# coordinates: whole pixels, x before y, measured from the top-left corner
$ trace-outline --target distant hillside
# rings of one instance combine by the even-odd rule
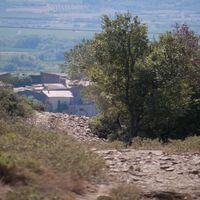
[[[117,0],[119,1],[113,0],[39,0],[35,1],[25,0],[4,0],[0,2],[1,13],[0,16],[0,25],[3,26],[7,25],[11,26],[13,25],[33,27],[42,27],[77,28],[99,29],[100,27],[101,16],[104,14],[112,15],[116,12],[125,12],[129,11],[134,14],[139,16],[143,21],[149,25],[150,29],[153,33],[157,32],[161,32],[165,30],[170,29],[173,24],[177,22],[180,23],[186,22],[196,31],[200,33],[200,0],[167,0],[163,1],[157,0]]]
[[[5,59],[5,52],[15,53],[15,61],[16,59],[16,51],[22,56],[20,52],[28,52],[30,57],[34,57],[36,69],[44,69],[52,71],[58,70],[58,67],[54,67],[63,60],[63,53],[73,47],[78,42],[84,38],[91,38],[93,34],[101,29],[101,16],[107,14],[111,16],[118,12],[122,13],[128,11],[135,15],[139,16],[149,27],[149,37],[152,38],[158,36],[158,34],[167,30],[171,30],[173,25],[176,23],[187,23],[196,32],[200,34],[200,1],[198,0],[140,0],[55,0],[0,0],[0,51],[4,53],[4,58],[0,60],[0,70],[4,71],[8,69],[11,71],[18,71],[24,69],[24,71],[32,71],[33,67],[20,62],[18,66],[13,66],[13,62],[6,57]],[[25,44],[27,40],[30,44]],[[0,58],[3,55],[0,52]],[[48,64],[53,62],[56,64]]]

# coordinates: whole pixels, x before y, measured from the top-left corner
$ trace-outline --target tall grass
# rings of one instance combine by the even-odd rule
[[[192,136],[190,137],[189,137],[184,140],[171,140],[167,143],[166,144],[160,143],[158,139],[151,140],[153,139],[147,139],[137,138],[133,139],[133,142],[131,148],[135,149],[144,150],[161,150],[170,153],[200,153],[200,136]]]
[[[170,153],[200,153],[200,136],[192,136],[190,137],[189,137],[184,140],[169,140],[169,142],[165,144],[161,143],[158,139],[154,139],[142,138],[138,137],[133,139],[132,141],[132,145],[130,146],[126,146],[123,142],[119,141],[109,142],[110,141],[105,142],[101,141],[95,142],[90,142],[88,145],[91,149],[102,150],[116,149],[117,150],[128,148],[138,150],[159,150]]]
[[[20,200],[24,198],[18,197],[18,189],[22,192],[28,200],[33,200],[29,196],[29,192],[37,197],[36,200],[43,196],[49,196],[49,200],[52,195],[55,196],[68,198],[71,194],[84,192],[85,183],[98,182],[104,179],[104,163],[95,153],[95,155],[84,146],[65,134],[61,134],[54,132],[49,132],[22,124],[22,122],[13,122],[11,123],[7,121],[1,120],[0,123],[1,130],[0,137],[0,178],[4,183],[9,185],[12,189],[12,191],[8,193],[6,200],[13,200],[15,198]],[[20,184],[20,189],[16,186]]]

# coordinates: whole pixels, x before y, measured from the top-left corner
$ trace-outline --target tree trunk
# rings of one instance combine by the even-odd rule
[[[130,110],[129,115],[129,131],[128,144],[131,145],[132,141],[133,138],[138,136],[139,126],[139,118],[136,113],[135,115],[133,111],[132,113]]]

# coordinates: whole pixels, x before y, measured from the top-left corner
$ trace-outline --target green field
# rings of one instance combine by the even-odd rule
[[[58,39],[60,39],[74,41],[80,40],[84,38],[90,38],[93,34],[94,33],[83,31],[77,31],[59,30],[51,30],[29,29],[11,28],[0,28],[0,37],[17,37],[21,35],[24,35],[28,36],[32,35],[47,36],[53,36],[57,38]]]
[[[64,62],[64,52],[65,52],[72,48],[84,38],[88,39],[92,37],[96,31],[101,30],[101,19],[102,15],[107,14],[112,17],[116,12],[123,13],[128,11],[132,14],[140,17],[141,21],[147,25],[149,29],[149,39],[157,39],[159,34],[168,30],[172,30],[175,23],[182,23],[186,22],[196,33],[200,34],[200,1],[196,0],[181,0],[177,1],[173,0],[167,0],[163,1],[157,0],[117,0],[119,1],[111,0],[107,1],[103,0],[41,0],[34,1],[28,0],[2,0],[0,3],[1,12],[0,13],[0,52],[11,52],[12,56],[16,56],[15,52],[19,52],[20,55],[26,52],[35,57],[35,62],[37,65],[32,70],[37,69],[38,64],[41,66],[40,69],[53,71],[59,69],[49,64],[47,68],[47,62]],[[5,65],[11,64],[10,69],[21,70],[27,70],[27,66],[24,66],[22,61],[21,66],[15,68],[14,63],[9,60],[3,62],[1,57],[0,64],[0,71],[4,71],[7,69]],[[77,31],[79,30],[86,30],[84,31]]]
[[[59,53],[59,57],[64,57],[64,52],[68,50],[73,47],[73,46],[84,38],[89,38],[92,36],[91,32],[77,32],[61,30],[43,30],[29,29],[7,28],[0,28],[0,36],[2,41],[8,40],[7,41],[4,46],[0,46],[0,71],[7,71],[5,66],[9,64],[9,60],[13,57],[24,55],[28,56],[32,54],[35,58],[36,63],[40,65],[39,69],[42,71],[58,71],[59,69],[58,65],[53,64],[55,63],[59,63],[63,62],[55,56]],[[15,47],[15,43],[21,40],[25,37],[27,38],[35,37],[42,38],[37,48],[34,49],[22,47],[22,48]],[[32,71],[38,70],[38,66],[32,69],[28,69],[25,65],[20,67],[12,67],[17,71]],[[40,58],[41,56],[45,57],[43,61]]]

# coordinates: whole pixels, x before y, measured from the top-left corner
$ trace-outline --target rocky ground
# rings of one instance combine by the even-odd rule
[[[99,141],[100,139],[92,133],[88,126],[89,118],[87,117],[81,116],[83,117],[78,117],[74,115],[70,115],[61,113],[38,112],[37,111],[34,117],[35,118],[28,119],[30,124],[35,125],[44,128],[52,130],[57,130],[63,132],[65,132],[70,135],[83,142],[87,141],[88,142]]]
[[[103,157],[106,162],[107,166],[109,170],[109,175],[111,179],[117,177],[118,181],[129,183],[134,183],[138,185],[148,195],[157,196],[162,194],[164,197],[159,199],[165,199],[164,196],[170,196],[174,198],[179,194],[180,197],[182,193],[182,199],[193,199],[200,200],[200,154],[192,154],[173,155],[167,154],[161,151],[142,151],[126,149],[124,150],[115,150],[95,151]]]
[[[146,150],[144,151],[131,149],[113,150],[105,150],[99,151],[95,149],[91,149],[102,157],[105,161],[108,169],[109,179],[112,183],[113,181],[131,183],[135,184],[143,190],[145,194],[145,199],[174,200],[200,200],[200,154],[170,154],[160,151],[150,151]],[[88,126],[88,118],[84,117],[70,116],[66,114],[46,113],[36,113],[34,120],[32,118],[30,122],[35,125],[51,129],[57,129],[66,132],[81,141],[99,141],[100,139],[93,135]],[[105,187],[107,186],[101,186],[100,190],[101,192],[98,191],[94,199],[102,193],[106,192]],[[81,198],[84,199],[93,199],[94,195],[88,194],[89,196]]]

